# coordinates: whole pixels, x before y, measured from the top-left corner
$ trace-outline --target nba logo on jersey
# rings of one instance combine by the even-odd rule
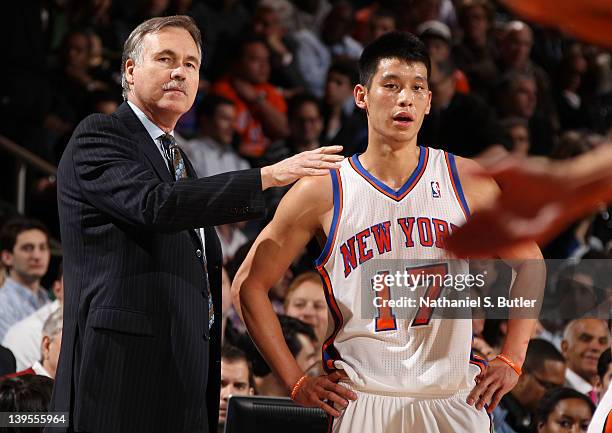
[[[439,198],[441,197],[440,186],[438,181],[432,181],[431,183],[432,197],[435,198]]]

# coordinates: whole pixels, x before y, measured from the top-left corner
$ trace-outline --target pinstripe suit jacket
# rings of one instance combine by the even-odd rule
[[[58,197],[64,260],[65,308],[62,344],[51,410],[70,412],[70,430],[97,433],[171,433],[216,431],[220,381],[221,247],[212,226],[263,216],[264,208],[259,170],[245,170],[199,179],[185,179],[175,182],[155,144],[129,106],[124,102],[113,115],[92,115],[83,120],[76,129],[62,157],[58,172]],[[208,274],[217,318],[209,336],[204,267],[198,256],[201,245],[192,228],[206,226],[205,239]]]

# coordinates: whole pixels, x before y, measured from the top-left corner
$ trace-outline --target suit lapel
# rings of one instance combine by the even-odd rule
[[[142,151],[153,167],[158,176],[165,181],[173,181],[174,179],[169,170],[167,165],[151,137],[138,118],[125,101],[117,110],[114,114],[119,118],[134,135],[134,139],[139,147]]]

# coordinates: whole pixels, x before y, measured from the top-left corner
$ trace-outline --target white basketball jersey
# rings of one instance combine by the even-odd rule
[[[326,244],[316,264],[325,284],[326,295],[332,318],[323,348],[324,367],[328,372],[338,369],[344,370],[355,385],[371,391],[442,397],[473,387],[475,377],[484,361],[471,356],[472,327],[470,319],[444,319],[432,317],[433,309],[418,307],[388,308],[376,304],[373,298],[390,298],[390,289],[373,289],[374,275],[394,274],[402,266],[406,273],[443,276],[469,272],[466,261],[449,260],[443,246],[444,240],[454,228],[465,223],[469,210],[461,188],[453,154],[421,146],[418,165],[403,187],[394,191],[367,172],[356,155],[343,161],[339,170],[332,171],[334,213]],[[418,288],[425,297],[438,298],[447,289],[425,285]]]

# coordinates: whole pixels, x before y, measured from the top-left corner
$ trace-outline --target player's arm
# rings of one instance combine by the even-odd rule
[[[235,277],[232,287],[232,295],[234,303],[241,313],[250,335],[268,364],[282,382],[289,392],[305,374],[295,360],[285,342],[280,325],[268,296],[269,290],[283,275],[294,259],[326,221],[330,221],[333,213],[333,200],[330,176],[303,178],[284,197],[278,207],[273,219],[259,235]],[[354,399],[355,395],[344,387],[336,383],[341,376],[337,372],[331,375],[304,379],[294,400],[303,405],[320,407],[332,416],[340,416],[339,412],[322,400],[328,400],[343,408],[349,403],[344,399]]]
[[[502,354],[520,369],[524,361],[529,341],[536,326],[544,290],[546,271],[542,255],[536,242],[528,241],[497,253],[498,257],[511,266],[516,274],[509,294],[511,299],[535,300],[534,307],[510,307],[507,334],[502,346]],[[489,412],[493,410],[503,395],[512,389],[518,380],[518,375],[509,364],[497,357],[491,362],[485,372],[479,376],[477,384],[468,397],[468,404],[475,404],[480,410],[486,403]],[[491,178],[481,177],[466,177],[461,179],[471,212],[491,206],[500,193],[499,187]],[[457,165],[459,173],[475,169],[476,162],[457,157]]]

